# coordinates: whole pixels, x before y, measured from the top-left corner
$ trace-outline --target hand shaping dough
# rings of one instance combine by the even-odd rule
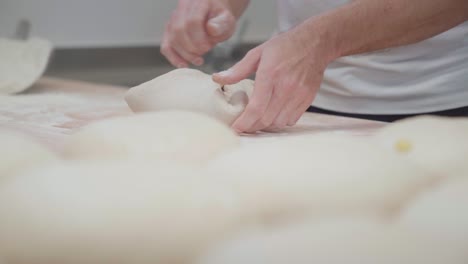
[[[373,146],[359,138],[324,134],[325,135],[302,136],[295,138],[286,138],[279,141],[243,146],[212,161],[208,167],[209,174],[223,180],[237,190],[246,209],[252,213],[252,217],[266,223],[288,220],[292,217],[310,215],[319,217],[334,214],[346,215],[353,214],[372,214],[386,217],[396,211],[411,197],[416,194],[432,180],[407,161]]]
[[[17,93],[25,90],[28,88],[41,77],[45,70],[52,50],[52,44],[44,39],[33,38],[26,41],[22,41],[5,39],[0,39],[0,94],[8,94]]]
[[[7,177],[15,175],[23,171],[41,166],[49,163],[56,162],[58,159],[54,154],[43,146],[24,136],[10,132],[0,131],[0,181]]]
[[[66,162],[59,165],[20,175],[0,187],[0,255],[10,263],[23,264],[101,264],[105,263],[122,264],[188,263],[207,247],[229,234],[239,223],[239,208],[235,198],[230,190],[212,182],[203,181],[197,173],[187,168],[171,166],[160,163],[143,163],[134,161],[93,162]]]
[[[411,118],[390,124],[377,133],[375,137],[378,144],[394,153],[398,154],[438,177],[444,177],[448,176],[459,175],[461,170],[468,173],[468,118],[447,118],[431,116],[423,116],[419,117]]]
[[[200,260],[196,264],[283,264],[287,263],[302,264],[421,264],[459,264],[466,263],[467,252],[458,248],[448,247],[439,241],[430,239],[418,233],[369,220],[349,219],[326,219],[326,221],[310,222],[281,227],[277,229],[252,232],[239,237],[215,248],[211,253]]]
[[[248,102],[249,98],[253,89],[253,80],[244,80],[236,84],[222,86],[212,80],[211,76],[200,71],[192,69],[177,69],[131,89],[127,93],[125,98],[131,109],[135,112],[157,111],[164,110],[181,110],[192,111],[202,113],[216,118],[227,124],[231,124],[243,111]]]
[[[464,246],[465,249],[468,253],[468,178],[460,178],[449,181],[430,192],[428,192],[412,202],[403,212],[400,218],[399,223],[405,226],[437,236],[438,239],[455,242]]]
[[[226,150],[236,147],[239,143],[239,137],[225,125],[212,118],[200,114],[180,111],[164,111],[153,113],[144,113],[104,120],[89,125],[68,138],[64,148],[64,155],[69,158],[80,159],[109,159],[133,157],[154,160],[162,159],[179,161],[196,164],[205,162]]]

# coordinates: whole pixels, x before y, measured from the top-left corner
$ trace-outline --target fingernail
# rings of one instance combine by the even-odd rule
[[[218,73],[216,73],[217,76],[222,77],[226,77],[230,75],[231,75],[232,71],[231,69],[227,69],[229,70],[222,71]]]
[[[225,15],[220,15],[222,16],[219,16],[212,18],[209,22],[212,27],[214,32],[213,32],[215,36],[219,36],[226,32],[228,30],[228,26],[225,20],[226,20]]]
[[[215,37],[222,35],[224,31],[222,26],[220,24],[213,22],[211,22],[211,25],[213,29],[214,36],[217,36]]]

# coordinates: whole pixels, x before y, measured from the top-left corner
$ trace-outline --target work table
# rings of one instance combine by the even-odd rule
[[[77,129],[94,121],[116,116],[128,115],[132,113],[123,99],[127,89],[123,87],[105,85],[45,77],[40,80],[30,89],[24,93],[11,96],[0,96],[0,129],[12,130],[27,134],[56,150],[60,149],[63,139]],[[308,134],[321,132],[344,133],[360,136],[369,135],[384,125],[384,123],[372,121],[310,113],[305,113],[296,126],[288,128],[278,133],[261,133],[243,136],[242,140],[244,144],[253,141],[263,139],[273,140],[280,137],[302,134]]]

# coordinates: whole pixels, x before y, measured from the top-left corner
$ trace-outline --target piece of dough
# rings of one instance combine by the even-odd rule
[[[445,183],[432,191],[428,192],[412,202],[403,212],[399,219],[399,223],[404,226],[425,232],[436,236],[440,239],[457,242],[463,246],[468,253],[468,178],[458,178]]]
[[[287,220],[292,217],[311,215],[319,217],[324,215],[375,214],[387,217],[399,209],[401,205],[432,181],[416,167],[395,155],[388,153],[368,143],[363,139],[354,137],[325,134],[282,139],[275,142],[266,142],[241,147],[212,161],[207,168],[209,174],[224,181],[237,190],[246,209],[251,212],[252,217],[266,223]]]
[[[151,162],[132,161],[82,162],[68,162],[55,166],[20,175],[0,187],[0,255],[10,264],[101,264],[105,263],[122,264],[187,263],[210,246],[238,227],[241,208],[230,190],[214,182],[203,181],[195,171],[183,167]]]
[[[52,51],[52,44],[47,40],[36,38],[32,38],[26,41],[13,40],[0,38],[0,94],[8,94],[17,93],[25,90],[37,81],[41,77],[45,70]]]
[[[211,76],[200,71],[192,69],[177,69],[131,89],[127,93],[125,98],[131,109],[135,112],[141,112],[167,110],[183,110],[199,112],[216,118],[227,124],[231,124],[243,111],[248,102],[251,93],[253,89],[253,80],[244,80],[236,84],[222,86],[216,83],[212,80]]]
[[[15,175],[24,171],[48,164],[54,162],[58,162],[58,157],[45,147],[35,142],[26,136],[16,133],[4,131],[0,131],[0,179],[1,181],[6,178]]]
[[[87,126],[68,138],[64,147],[64,155],[69,158],[78,159],[109,159],[133,157],[155,160],[161,159],[178,161],[196,164],[205,162],[225,151],[236,147],[239,143],[239,138],[230,128],[214,119],[197,113],[178,111],[165,111],[153,113],[142,113],[129,116],[113,118],[96,122]]]
[[[468,118],[447,118],[431,116],[421,116],[407,119],[390,124],[377,133],[375,136],[377,143],[386,149],[398,154],[438,177],[444,178],[448,176],[459,175],[461,170],[468,173]]]
[[[215,248],[210,254],[199,260],[196,264],[283,264],[287,263],[302,264],[435,264],[459,264],[466,263],[468,255],[464,249],[450,247],[436,240],[432,240],[422,235],[403,229],[394,227],[370,220],[362,219],[327,219],[327,221],[309,222],[282,227],[277,229],[251,232],[238,237]]]

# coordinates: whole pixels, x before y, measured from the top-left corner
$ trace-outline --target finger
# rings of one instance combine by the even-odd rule
[[[188,62],[185,61],[182,57],[177,54],[178,53],[171,48],[169,47],[167,48],[160,48],[162,49],[161,52],[168,60],[172,65],[178,68],[184,68],[188,67]]]
[[[258,75],[256,79],[255,86],[251,98],[244,111],[237,120],[233,123],[232,127],[235,131],[240,132],[252,132],[252,129],[256,122],[262,117],[266,110],[271,99],[274,87],[272,82],[268,75],[264,74],[263,71],[259,71]]]
[[[165,35],[164,33],[162,44],[161,42],[161,47],[160,51],[168,60],[172,65],[179,68],[183,68],[188,66],[188,64],[186,60],[185,60],[174,51],[171,47],[169,43],[169,40],[167,31],[166,29]],[[168,27],[167,25],[166,28]]]
[[[186,24],[186,20],[187,14],[181,13],[185,10],[179,10],[174,16],[174,22],[171,23],[168,31],[170,32],[169,38],[169,42],[173,50],[177,52],[179,56],[183,58],[186,61],[196,65],[200,65],[203,63],[203,59],[195,46],[190,38]]]
[[[228,84],[234,84],[239,82],[242,80],[247,78],[257,70],[260,61],[261,53],[261,49],[258,47],[248,52],[244,58],[229,69],[225,71],[213,74],[213,80],[218,83],[223,85]]]
[[[288,126],[292,126],[295,125],[302,116],[311,105],[315,97],[315,94],[308,95],[305,99],[294,112],[291,116],[291,117],[288,123]]]
[[[212,47],[209,36],[205,29],[205,25],[208,18],[209,10],[210,6],[207,2],[203,1],[199,1],[190,7],[193,7],[188,11],[190,15],[187,24],[189,38],[191,39],[193,44],[197,49],[197,54],[202,55],[209,51]]]
[[[191,16],[190,11],[192,4],[186,1],[182,0],[178,3],[178,8],[172,13],[171,18],[166,30],[168,38],[168,43],[171,48],[175,52],[186,61],[194,64],[198,64],[203,63],[202,58],[196,53],[196,49],[188,35],[188,29],[186,26],[188,20],[187,18]]]
[[[288,81],[281,82],[284,84],[275,87],[273,91],[272,98],[269,103],[268,107],[263,116],[252,128],[253,131],[257,131],[262,130],[271,126],[274,120],[276,119],[287,104],[293,97],[295,88],[292,83]]]
[[[303,88],[298,90],[296,93],[292,98],[282,110],[273,122],[271,127],[268,128],[271,129],[282,129],[287,126],[291,119],[296,115],[300,106],[301,108],[304,102],[304,98],[308,96],[307,92],[309,92]]]
[[[193,64],[198,66],[204,63],[203,59],[200,55],[193,53],[187,49],[187,43],[188,40],[179,41],[181,40],[177,41],[172,41],[173,45],[172,44],[172,49],[182,58],[186,61]]]
[[[217,16],[210,17],[206,25],[207,33],[208,31],[209,36],[213,38],[219,42],[229,39],[231,37],[235,30],[236,18],[228,11],[226,10],[221,13],[215,15]]]

